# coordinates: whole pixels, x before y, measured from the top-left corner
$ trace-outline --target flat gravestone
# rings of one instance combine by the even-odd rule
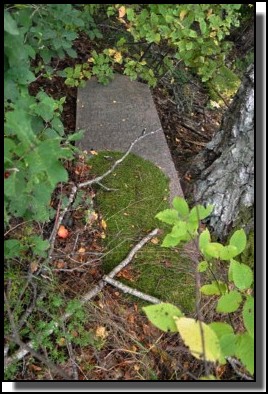
[[[177,172],[174,165],[161,125],[150,91],[147,85],[135,81],[131,81],[128,77],[120,75],[116,75],[113,81],[106,86],[100,85],[95,78],[88,81],[85,88],[78,89],[76,130],[85,129],[85,134],[83,138],[79,143],[79,147],[85,150],[89,150],[93,149],[97,151],[105,150],[109,150],[125,152],[129,146],[137,137],[141,135],[143,129],[146,128],[146,133],[160,128],[160,131],[150,136],[144,138],[135,145],[132,152],[152,162],[160,168],[170,179],[170,198],[179,195],[183,196]]]

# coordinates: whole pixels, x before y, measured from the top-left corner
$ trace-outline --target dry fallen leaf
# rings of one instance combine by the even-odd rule
[[[33,273],[37,271],[38,267],[38,263],[36,262],[32,262],[30,265],[31,273]]]
[[[157,237],[153,237],[155,238],[152,238],[150,242],[154,244],[158,244],[159,243],[159,239]]]
[[[103,326],[98,326],[95,332],[96,336],[100,338],[105,339],[108,335],[106,328]]]
[[[42,369],[42,368],[33,364],[30,364],[29,367],[29,369],[38,372],[36,371],[41,371]]]
[[[64,261],[60,260],[56,263],[57,270],[58,269],[62,269],[66,267],[66,263]]]
[[[96,150],[92,150],[89,152],[93,155],[98,155],[98,152],[94,151]]]
[[[123,6],[122,6],[118,9],[119,13],[119,18],[123,18],[125,16],[126,12],[126,8]]]
[[[82,247],[78,250],[79,255],[80,254],[84,254],[86,251],[86,249]]]

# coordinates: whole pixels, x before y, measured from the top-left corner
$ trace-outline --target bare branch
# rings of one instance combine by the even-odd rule
[[[250,376],[244,373],[239,371],[238,368],[241,367],[241,364],[235,359],[231,357],[227,357],[227,360],[230,364],[234,370],[236,374],[245,380],[252,380],[254,379]]]
[[[78,188],[81,188],[85,186],[89,186],[95,183],[99,183],[106,177],[113,172],[116,167],[125,160],[125,159],[129,154],[133,148],[135,144],[141,140],[142,139],[150,135],[152,135],[160,131],[162,129],[160,128],[156,130],[145,134],[142,134],[138,137],[132,142],[127,150],[123,156],[115,162],[109,170],[108,170],[102,175],[91,180],[78,184]]]
[[[117,288],[121,290],[125,293],[127,293],[134,296],[154,304],[158,304],[162,302],[162,301],[156,298],[141,292],[137,290],[125,285],[118,281],[113,279],[108,276],[104,276],[103,279],[104,281]]]

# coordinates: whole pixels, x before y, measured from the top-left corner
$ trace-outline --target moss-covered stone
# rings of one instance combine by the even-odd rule
[[[97,207],[107,224],[106,235],[104,242],[107,253],[103,261],[104,272],[109,272],[124,259],[134,245],[150,231],[160,225],[159,221],[154,217],[158,212],[168,207],[168,179],[161,170],[151,163],[131,153],[115,170],[112,174],[103,180],[103,184],[110,188],[116,189],[116,191],[106,191],[102,188],[98,189],[96,200]],[[160,247],[163,235],[141,248],[130,265],[133,281],[119,278],[128,285],[146,293],[177,305],[185,312],[193,311],[195,295],[194,281],[190,271],[191,262],[176,251]],[[100,175],[110,168],[115,159],[121,158],[122,153],[113,152],[99,152],[98,156],[91,157],[90,162],[94,176]]]

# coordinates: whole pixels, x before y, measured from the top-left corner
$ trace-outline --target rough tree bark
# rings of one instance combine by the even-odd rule
[[[206,146],[204,150],[196,157],[190,172],[195,174],[199,177],[195,187],[195,198],[197,202],[214,204],[214,210],[209,222],[215,233],[220,239],[224,239],[232,227],[238,224],[243,226],[248,233],[253,226],[254,184],[254,65],[250,65],[245,75],[240,87],[229,108],[224,116],[219,130],[211,141]]]

